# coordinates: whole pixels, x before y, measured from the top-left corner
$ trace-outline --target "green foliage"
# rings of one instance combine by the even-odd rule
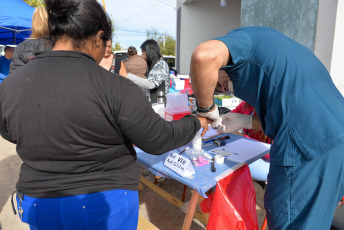
[[[45,5],[44,4],[44,1],[42,0],[24,0],[24,2],[25,2],[29,5],[36,8],[36,7],[41,6]]]
[[[163,55],[170,55],[175,56],[175,49],[176,43],[175,39],[171,36],[165,33],[160,33],[154,28],[151,29],[146,31],[146,39],[152,39],[156,40],[160,47],[161,53]]]
[[[116,42],[114,48],[113,49],[114,51],[123,50],[123,46],[122,48],[119,42]]]

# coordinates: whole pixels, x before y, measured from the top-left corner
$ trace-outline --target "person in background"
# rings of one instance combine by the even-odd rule
[[[128,60],[126,60],[123,62],[128,73],[130,73],[142,78],[144,79],[147,77],[145,76],[147,69],[147,64],[145,60],[142,56],[137,55],[137,51],[135,47],[131,46],[128,49],[127,53],[129,57]]]
[[[1,57],[0,58],[0,84],[9,74],[10,64],[12,56],[13,56],[13,52],[14,48],[9,46],[6,46],[4,50],[5,51],[5,55]]]
[[[128,74],[127,78],[131,80],[136,84],[145,89],[145,94],[149,99],[151,103],[156,103],[158,94],[162,92],[165,97],[169,91],[170,83],[170,76],[168,64],[164,61],[160,53],[160,48],[157,42],[153,39],[149,39],[144,42],[141,46],[142,54],[143,58],[146,60],[148,68],[146,75],[146,79],[143,79],[137,76],[132,74]]]
[[[32,21],[32,33],[29,39],[19,44],[15,49],[13,54],[12,61],[10,67],[10,75],[17,69],[26,64],[39,52],[51,50],[52,46],[51,42],[49,38],[48,25],[48,18],[46,10],[43,6],[38,6],[35,10],[33,14]]]
[[[106,48],[104,56],[100,63],[99,62],[100,66],[101,66],[107,70],[111,71],[110,72],[118,74],[125,77],[127,76],[127,72],[122,60],[121,61],[117,54],[112,53],[112,39],[108,39],[110,40],[106,41]]]
[[[336,206],[344,194],[344,98],[334,84],[329,73],[321,62],[309,49],[271,28],[254,26],[236,29],[221,37],[202,43],[195,48],[191,60],[191,73],[193,85],[197,98],[199,115],[205,116],[216,122],[219,131],[227,133],[233,132],[243,129],[263,130],[266,135],[273,140],[270,151],[270,165],[264,201],[269,229],[330,229]],[[228,113],[220,117],[213,104],[213,93],[218,80],[218,72],[222,68],[229,76],[228,81],[232,81],[235,95],[255,108],[257,115],[248,115],[233,113]]]
[[[137,229],[139,208],[138,189],[140,175],[134,144],[145,152],[158,155],[184,145],[191,141],[197,132],[204,126],[203,135],[209,126],[206,118],[189,115],[177,121],[168,122],[155,113],[151,105],[138,86],[122,76],[110,72],[98,65],[105,53],[106,41],[111,40],[112,28],[111,20],[98,2],[93,0],[45,0],[47,10],[49,33],[54,45],[52,51],[47,51],[35,56],[30,62],[17,70],[0,85],[0,133],[3,138],[17,145],[16,150],[22,161],[16,193],[17,207],[21,220],[35,230],[76,229],[80,230],[93,229],[101,230],[114,229],[132,230]]]

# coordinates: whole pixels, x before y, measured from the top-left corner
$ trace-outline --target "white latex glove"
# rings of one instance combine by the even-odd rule
[[[222,120],[222,125],[218,126],[217,128],[220,132],[225,133],[230,133],[235,132],[241,129],[251,129],[252,127],[252,116],[250,115],[246,115],[238,113],[228,113],[221,116]]]
[[[214,110],[210,112],[202,113],[198,112],[197,115],[208,118],[209,119],[213,121],[212,126],[214,128],[221,125],[221,118],[219,114],[219,111],[217,105],[215,105],[215,109]]]

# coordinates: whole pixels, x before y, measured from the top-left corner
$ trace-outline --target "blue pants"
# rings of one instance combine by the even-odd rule
[[[24,199],[21,205],[23,210],[22,221],[29,224],[31,230],[116,230],[137,230],[139,208],[138,191],[133,191],[117,189],[117,190],[106,191],[97,193],[55,198],[33,198],[24,195]],[[21,203],[17,197],[17,206]]]
[[[307,229],[318,230],[330,229],[336,206],[344,194],[344,143],[323,154],[319,157],[310,161],[302,160],[295,166],[272,166],[270,163],[270,169],[268,177],[268,183],[264,199],[264,203],[267,214],[268,226],[270,230],[279,229],[277,230],[290,229]]]

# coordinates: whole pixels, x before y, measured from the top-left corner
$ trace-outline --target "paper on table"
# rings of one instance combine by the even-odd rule
[[[226,159],[228,159],[235,162],[241,162],[239,163],[245,162],[250,159],[270,149],[270,144],[254,141],[246,139],[240,139],[235,141],[234,141],[225,145],[214,149],[210,151],[214,154],[222,155],[226,157]]]

